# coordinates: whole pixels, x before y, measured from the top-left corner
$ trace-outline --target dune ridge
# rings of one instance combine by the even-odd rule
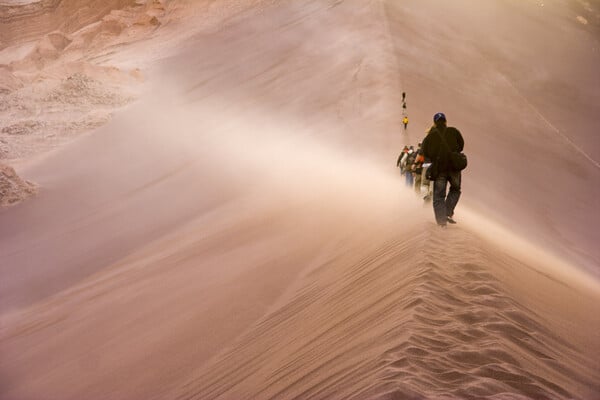
[[[598,393],[599,364],[593,356],[575,348],[566,337],[554,330],[567,315],[563,315],[551,321],[520,301],[502,279],[503,270],[514,271],[528,266],[498,254],[467,231],[440,232],[432,225],[411,231],[413,237],[382,242],[364,258],[342,254],[307,278],[298,294],[283,307],[265,317],[229,350],[197,372],[179,399],[222,398],[357,398],[459,399],[467,398],[589,398]]]

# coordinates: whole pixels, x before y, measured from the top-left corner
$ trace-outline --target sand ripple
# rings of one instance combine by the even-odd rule
[[[236,345],[204,369],[186,387],[179,399],[234,398],[351,398],[410,399],[433,398],[461,399],[470,398],[518,399],[587,398],[594,393],[600,393],[598,364],[566,339],[554,333],[547,320],[511,295],[512,291],[502,280],[500,261],[491,259],[491,254],[471,235],[463,231],[439,232],[432,227],[409,241],[383,244],[362,262],[344,267],[344,254],[314,274],[297,296],[270,315],[238,341]],[[336,280],[334,271],[346,270]]]

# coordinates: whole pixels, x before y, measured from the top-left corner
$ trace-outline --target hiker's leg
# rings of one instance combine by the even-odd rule
[[[421,194],[421,174],[419,173],[415,173],[415,182],[414,189],[416,194],[419,195]]]
[[[453,216],[455,208],[459,200],[461,192],[461,171],[452,171],[448,173],[450,188],[446,200],[446,212],[449,217]]]
[[[433,205],[435,217],[438,224],[446,224],[447,217],[446,210],[446,196],[447,178],[445,174],[441,173],[433,183]]]

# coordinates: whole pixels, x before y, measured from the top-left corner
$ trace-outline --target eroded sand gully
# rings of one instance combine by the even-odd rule
[[[586,157],[568,158],[570,168],[556,169],[552,183],[544,180],[566,142],[548,123],[587,151],[593,139],[566,129],[566,120],[579,116],[578,127],[594,126],[594,106],[566,108],[558,120],[523,64],[543,68],[522,54],[547,33],[538,13],[565,27],[549,52],[567,46],[584,61],[543,69],[544,78],[578,74],[566,91],[576,103],[590,98],[597,76],[586,69],[598,56],[584,48],[594,29],[594,6],[547,5],[541,12],[538,2],[497,2],[466,8],[429,0],[399,2],[317,1],[298,3],[262,1],[178,1],[118,2],[119,10],[93,9],[84,15],[92,20],[51,35],[38,24],[0,53],[2,94],[2,157],[39,188],[37,195],[0,213],[0,398],[123,399],[439,398],[590,399],[600,394],[600,316],[595,312],[600,296],[593,227],[598,217],[593,206],[599,171]],[[432,210],[405,188],[393,167],[399,145],[419,142],[432,114],[442,108],[465,133],[471,165],[465,173],[459,224],[441,232],[432,222]],[[518,46],[502,28],[516,12],[530,31]],[[400,94],[409,92],[410,130],[399,135]],[[523,168],[501,161],[523,153],[533,159],[527,179],[518,179]],[[441,16],[453,17],[447,26],[428,23]],[[508,115],[515,130],[507,132],[500,121]],[[492,21],[500,28],[496,37],[487,30]],[[63,8],[82,3],[73,0],[60,3]]]

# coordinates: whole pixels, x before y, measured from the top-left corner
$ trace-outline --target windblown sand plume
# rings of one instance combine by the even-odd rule
[[[600,149],[596,132],[600,114],[598,31],[600,10],[593,2],[382,0],[278,2],[265,0],[173,1],[0,1],[0,201],[0,236],[0,399],[594,399],[600,397],[600,252],[597,243]],[[455,216],[459,223],[442,230],[434,222],[431,206],[406,187],[394,165],[401,147],[420,143],[434,113],[443,111],[463,135],[470,166],[462,174],[462,194]],[[402,129],[403,91],[411,123]]]

